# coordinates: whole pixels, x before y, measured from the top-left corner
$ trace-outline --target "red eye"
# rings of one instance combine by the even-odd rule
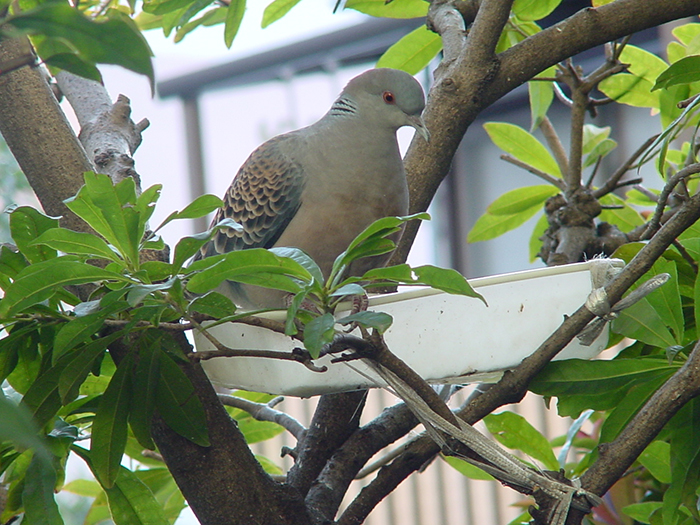
[[[393,93],[389,91],[385,91],[383,94],[383,100],[388,104],[394,104],[395,100]]]

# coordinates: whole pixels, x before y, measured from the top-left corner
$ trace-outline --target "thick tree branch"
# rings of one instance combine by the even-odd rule
[[[350,484],[364,466],[376,453],[405,435],[419,423],[408,407],[403,402],[384,410],[382,414],[358,430],[340,447],[335,451],[319,475],[316,482],[309,491],[306,498],[307,507],[314,510],[314,514],[323,519],[330,520],[334,517]]]
[[[321,397],[311,423],[304,439],[297,444],[297,460],[288,473],[288,483],[305,496],[314,484],[316,479],[328,460],[359,427],[359,421],[366,399],[366,390],[346,393],[325,395]],[[309,507],[311,514],[317,514],[317,509]]]
[[[63,227],[77,231],[88,231],[87,225],[64,206],[63,201],[75,195],[83,183],[82,173],[94,169],[60,107],[53,92],[39,69],[34,67],[22,67],[0,74],[0,131],[22,170],[35,192],[45,212],[52,216],[60,216]],[[0,40],[0,71],[4,64],[33,53],[27,37]]]
[[[57,83],[76,113],[81,129],[79,137],[99,172],[109,175],[115,185],[126,177],[134,177],[140,191],[140,184],[132,156],[141,142],[141,133],[150,123],[145,119],[136,124],[130,118],[131,111],[129,99],[122,94],[113,105],[106,90],[100,83],[62,71],[56,75]]]
[[[275,398],[268,403],[258,403],[239,397],[219,393],[218,397],[222,404],[245,411],[258,421],[264,421],[277,423],[288,431],[298,440],[302,439],[306,431],[305,427],[294,418],[288,414],[274,409],[274,407],[285,398],[279,397]]]

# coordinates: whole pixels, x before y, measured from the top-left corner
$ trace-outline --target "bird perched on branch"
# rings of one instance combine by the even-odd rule
[[[224,197],[225,204],[216,214],[213,225],[227,217],[242,225],[242,229],[222,229],[202,250],[203,257],[248,248],[297,247],[313,258],[327,277],[335,259],[363,229],[379,218],[406,214],[408,210],[408,189],[395,131],[404,126],[412,126],[426,141],[430,137],[421,116],[425,104],[423,91],[419,83],[407,73],[391,69],[372,69],[350,80],[325,116],[310,126],[272,138],[257,148],[241,167]],[[252,308],[283,307],[283,292],[226,281],[220,290],[241,306]],[[349,270],[349,275],[361,275],[368,269],[386,264],[389,255],[357,260]]]

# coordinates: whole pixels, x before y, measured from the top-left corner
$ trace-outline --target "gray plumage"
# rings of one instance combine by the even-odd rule
[[[424,95],[420,84],[411,76],[401,71],[389,69],[372,69],[352,79],[326,114],[317,122],[307,127],[272,138],[254,151],[239,170],[224,198],[225,205],[216,213],[213,224],[228,217],[243,225],[243,230],[223,229],[202,250],[203,257],[245,248],[287,246],[303,249],[318,263],[325,277],[329,274],[333,261],[361,231],[374,221],[385,216],[404,215],[408,212],[408,189],[395,132],[402,126],[412,126],[427,140],[429,136],[421,117],[424,106]],[[258,287],[226,283],[219,289],[241,306],[252,308],[284,306],[283,293]],[[358,261],[348,271],[353,275],[360,275],[368,269],[386,264],[389,255]]]

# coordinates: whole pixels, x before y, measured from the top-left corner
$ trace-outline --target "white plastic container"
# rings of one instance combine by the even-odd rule
[[[391,314],[395,321],[385,335],[388,348],[430,383],[464,383],[493,380],[504,370],[513,368],[534,351],[561,324],[564,315],[572,313],[584,303],[591,290],[590,263],[578,263],[473,279],[469,282],[488,301],[488,308],[480,300],[424,288],[371,297],[369,309]],[[212,383],[231,388],[304,397],[385,385],[363,362],[331,363],[331,356],[326,356],[314,362],[329,367],[325,373],[312,372],[299,363],[265,358],[225,357],[203,360],[202,364]],[[289,351],[302,345],[289,337],[261,328],[235,323],[228,323],[211,328],[210,333],[226,346],[233,348]],[[582,346],[575,338],[555,359],[592,358],[605,349],[609,333],[605,330],[591,346]],[[213,345],[200,334],[194,334],[197,351],[214,350]],[[283,320],[285,312],[273,312],[269,317]],[[623,261],[614,261],[616,265],[623,266]]]

